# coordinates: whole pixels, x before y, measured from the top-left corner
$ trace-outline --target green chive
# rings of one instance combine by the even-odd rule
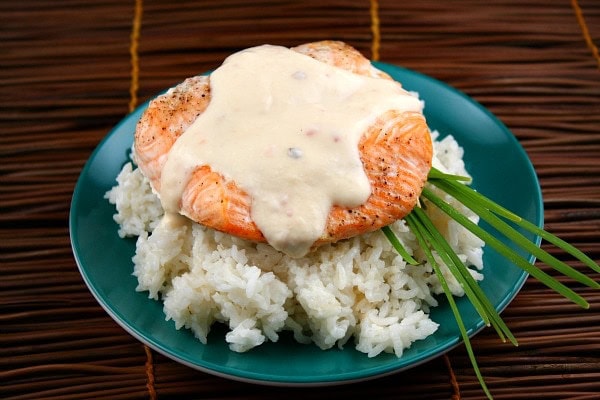
[[[459,181],[470,182],[472,178],[459,175],[452,174],[448,174],[438,170],[434,167],[432,167],[428,175],[428,181],[434,179],[455,180]]]
[[[600,284],[563,262],[559,260],[540,248],[495,215],[488,209],[484,207],[470,196],[463,196],[459,189],[446,181],[433,183],[452,196],[459,196],[461,203],[469,208],[514,243],[521,247],[562,274],[592,288],[600,288]]]
[[[395,249],[404,260],[411,265],[417,265],[420,263],[412,257],[405,248],[389,226],[382,227],[382,230],[385,235]]]
[[[430,182],[437,186],[440,181],[444,182],[458,189],[461,194],[457,200],[462,201],[467,196],[480,205],[494,213],[511,221],[530,232],[540,236],[541,238],[563,250],[596,272],[600,273],[600,266],[589,257],[575,247],[554,235],[544,230],[515,214],[473,189],[455,181],[467,179],[456,175],[445,174],[436,170],[437,172],[429,173],[433,178]],[[461,179],[455,179],[454,177],[463,178]]]
[[[406,220],[417,239],[441,284],[444,292],[456,321],[468,355],[474,371],[482,389],[488,398],[493,399],[479,368],[477,362],[467,331],[451,291],[444,277],[442,272],[433,255],[425,238],[426,227],[422,226],[418,218],[411,213],[407,216]]]
[[[470,178],[458,175],[450,174],[431,168],[428,177],[428,182],[453,197],[476,214],[507,239],[562,274],[592,288],[600,288],[599,283],[543,250],[506,222],[508,221],[516,225],[563,250],[596,272],[600,273],[600,266],[577,248],[499,205],[465,184]],[[492,397],[484,381],[476,361],[469,337],[451,291],[433,254],[434,250],[464,290],[466,296],[486,324],[494,327],[502,340],[506,337],[516,346],[516,340],[494,307],[471,275],[469,271],[421,207],[415,207],[405,219],[437,276],[447,298],[463,339],[471,363],[482,388],[488,398]],[[531,263],[506,244],[476,224],[441,198],[433,191],[427,187],[422,190],[422,197],[434,205],[513,263],[558,293],[584,308],[588,308],[589,304],[575,292]],[[383,232],[396,250],[408,263],[415,265],[419,263],[407,252],[390,227],[383,227]],[[423,209],[428,204],[422,201]]]
[[[465,265],[459,258],[443,236],[436,228],[427,215],[421,209],[415,209],[415,213],[432,238],[430,242],[438,254],[451,271],[455,277],[461,284],[467,296],[484,320],[487,325],[492,325],[504,342],[506,337],[516,346],[518,345],[516,340],[491,303],[479,285],[472,276]]]
[[[541,270],[530,263],[501,241],[483,229],[435,195],[428,189],[424,189],[422,195],[438,207],[444,212],[457,222],[462,225],[489,245],[498,251],[499,253],[546,285],[570,300],[584,308],[589,308],[589,304],[580,296],[572,290],[551,276]]]

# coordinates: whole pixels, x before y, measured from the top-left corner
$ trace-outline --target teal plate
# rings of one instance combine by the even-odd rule
[[[120,239],[112,217],[115,208],[104,199],[105,192],[115,185],[115,178],[128,158],[136,123],[148,104],[144,104],[119,123],[98,146],[83,169],[73,194],[70,217],[70,232],[73,251],[83,279],[99,303],[114,320],[133,336],[153,349],[183,364],[211,374],[236,380],[270,385],[311,386],[340,384],[375,378],[413,367],[441,355],[461,343],[460,333],[448,304],[443,301],[430,315],[440,326],[437,332],[424,340],[416,342],[399,358],[389,353],[370,358],[354,349],[351,343],[343,349],[319,350],[316,345],[296,344],[286,332],[277,343],[267,343],[246,353],[231,352],[224,338],[226,330],[223,326],[216,325],[209,336],[207,346],[200,343],[188,329],[176,330],[173,321],[165,321],[161,302],[149,299],[146,292],[136,292],[137,279],[132,275],[133,267],[131,259],[135,251],[135,239]],[[465,163],[474,178],[474,188],[539,226],[543,225],[543,204],[536,174],[525,152],[510,131],[486,109],[467,96],[443,83],[410,70],[382,63],[375,64],[390,74],[407,89],[417,91],[426,104],[425,112],[429,125],[443,135],[452,134],[465,149]],[[484,255],[485,279],[480,285],[498,311],[502,311],[516,295],[528,275],[486,246]],[[484,324],[466,299],[458,299],[459,308],[470,336],[482,329]],[[539,244],[539,237],[524,233],[530,239]],[[533,261],[533,257],[516,249],[521,254]]]

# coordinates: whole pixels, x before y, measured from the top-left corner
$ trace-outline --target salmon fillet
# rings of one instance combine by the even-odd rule
[[[371,186],[371,195],[365,203],[357,207],[347,208],[334,205],[329,212],[325,232],[315,243],[313,247],[376,230],[406,216],[416,205],[431,166],[432,144],[428,126],[422,113],[391,110],[379,116],[373,124],[364,132],[359,143],[360,158]],[[204,111],[210,102],[210,76],[197,76],[188,79],[152,101],[138,123],[135,134],[135,149],[136,161],[156,191],[160,192],[161,172],[171,148],[177,139]],[[265,238],[251,218],[251,197],[232,181],[228,181],[208,165],[202,165],[193,172],[183,192],[180,204],[181,214],[205,226],[252,241],[264,242]],[[387,74],[373,67],[371,63],[355,49],[342,42],[324,41],[301,45],[291,49],[322,62],[342,68],[358,74],[386,79],[391,79]]]

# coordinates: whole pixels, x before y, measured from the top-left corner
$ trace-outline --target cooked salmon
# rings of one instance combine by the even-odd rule
[[[364,132],[359,142],[359,155],[371,186],[371,193],[366,202],[352,209],[335,205],[330,210],[324,232],[313,246],[333,242],[378,229],[404,217],[415,207],[431,167],[432,145],[429,129],[422,112],[389,110],[376,118],[375,122]],[[173,144],[208,106],[211,98],[210,76],[198,76],[190,78],[151,101],[137,126],[135,136],[135,153],[137,163],[156,191],[160,192],[161,172]],[[252,198],[233,181],[227,180],[220,174],[212,170],[210,165],[201,165],[195,169],[185,187],[180,202],[181,213],[201,224],[248,240],[264,242],[265,238],[251,218]],[[355,49],[341,42],[323,41],[301,45],[291,49],[320,61],[358,74],[385,79],[392,79],[386,74],[373,67],[371,63]]]

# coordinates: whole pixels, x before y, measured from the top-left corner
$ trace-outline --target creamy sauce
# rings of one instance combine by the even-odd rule
[[[165,212],[158,225],[170,229],[178,229],[184,226],[188,226],[191,224],[191,220],[182,215],[178,213],[174,212]]]
[[[197,166],[208,165],[251,195],[251,217],[271,245],[279,250],[296,257],[306,254],[312,245],[323,233],[331,206],[355,207],[365,202],[372,191],[359,156],[358,145],[361,136],[376,117],[391,109],[421,111],[421,102],[392,81],[358,75],[323,63],[283,47],[266,45],[248,49],[232,55],[210,75],[211,99],[207,108],[176,142],[170,152],[162,172],[160,197],[167,212],[177,212],[181,196],[190,175]]]

